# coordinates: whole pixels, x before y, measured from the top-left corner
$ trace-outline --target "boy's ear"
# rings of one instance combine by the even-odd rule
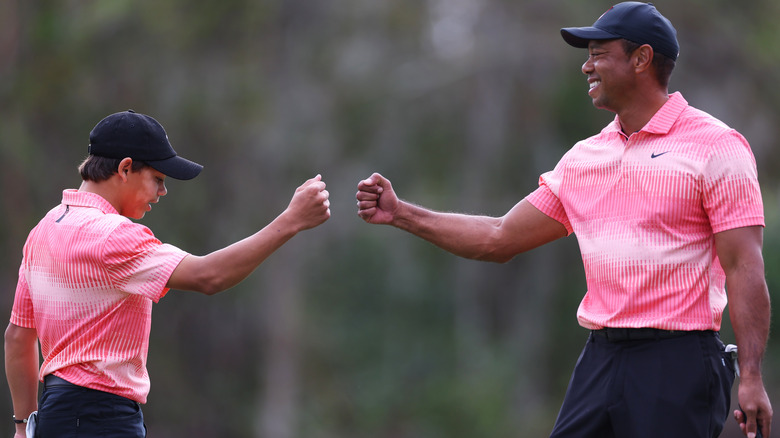
[[[123,181],[125,181],[128,173],[132,171],[132,162],[133,164],[132,158],[128,157],[122,159],[119,164],[117,170],[118,170],[118,174]]]

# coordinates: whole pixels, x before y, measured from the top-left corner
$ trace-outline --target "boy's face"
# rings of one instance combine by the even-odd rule
[[[151,204],[158,202],[160,197],[167,194],[167,190],[164,183],[166,176],[160,172],[150,167],[146,166],[137,172],[130,170],[126,173],[126,181],[123,187],[123,195],[121,198],[118,212],[122,215],[134,219],[141,219],[147,212],[151,210]]]

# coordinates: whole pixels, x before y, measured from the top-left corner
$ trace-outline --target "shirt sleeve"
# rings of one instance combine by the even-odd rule
[[[104,246],[103,258],[112,281],[118,289],[128,293],[142,295],[157,303],[168,291],[166,285],[175,268],[188,253],[172,245],[160,242],[147,227],[133,222],[128,221],[119,225],[109,237]]]
[[[539,181],[539,187],[527,196],[526,200],[543,213],[561,223],[566,229],[568,235],[573,234],[573,229],[563,205],[551,186],[552,181],[556,180],[555,176],[555,171],[551,171],[540,176]]]
[[[709,217],[712,228],[715,233],[735,228],[750,226],[765,226],[763,206],[758,179],[755,159],[745,138],[734,130],[730,130],[713,145],[712,152],[704,171],[703,205]]]
[[[26,328],[35,328],[34,314],[32,301],[29,292],[29,287],[25,275],[24,262],[19,270],[19,274],[11,315],[10,322],[15,325]]]

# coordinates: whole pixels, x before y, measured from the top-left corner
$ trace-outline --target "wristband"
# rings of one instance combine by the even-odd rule
[[[16,415],[12,415],[13,421],[16,424],[25,424],[29,421],[28,420],[27,418],[22,419],[18,419],[14,416]]]

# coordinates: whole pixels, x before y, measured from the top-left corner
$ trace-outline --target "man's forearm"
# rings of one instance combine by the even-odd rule
[[[467,258],[495,262],[507,262],[517,255],[567,235],[567,231],[564,225],[544,214],[526,200],[522,200],[502,217],[494,217],[435,212],[403,201],[394,214],[393,225],[418,236],[456,255]]]
[[[489,260],[499,232],[500,219],[486,216],[476,216],[453,213],[447,213],[432,211],[410,203],[402,201],[392,225],[417,236],[449,252],[459,256],[472,259]]]
[[[763,277],[763,271],[755,270],[738,272],[729,279],[727,287],[729,292],[729,313],[739,351],[740,372],[743,379],[761,376],[761,366],[769,334],[770,322],[770,301],[767,287]]]

